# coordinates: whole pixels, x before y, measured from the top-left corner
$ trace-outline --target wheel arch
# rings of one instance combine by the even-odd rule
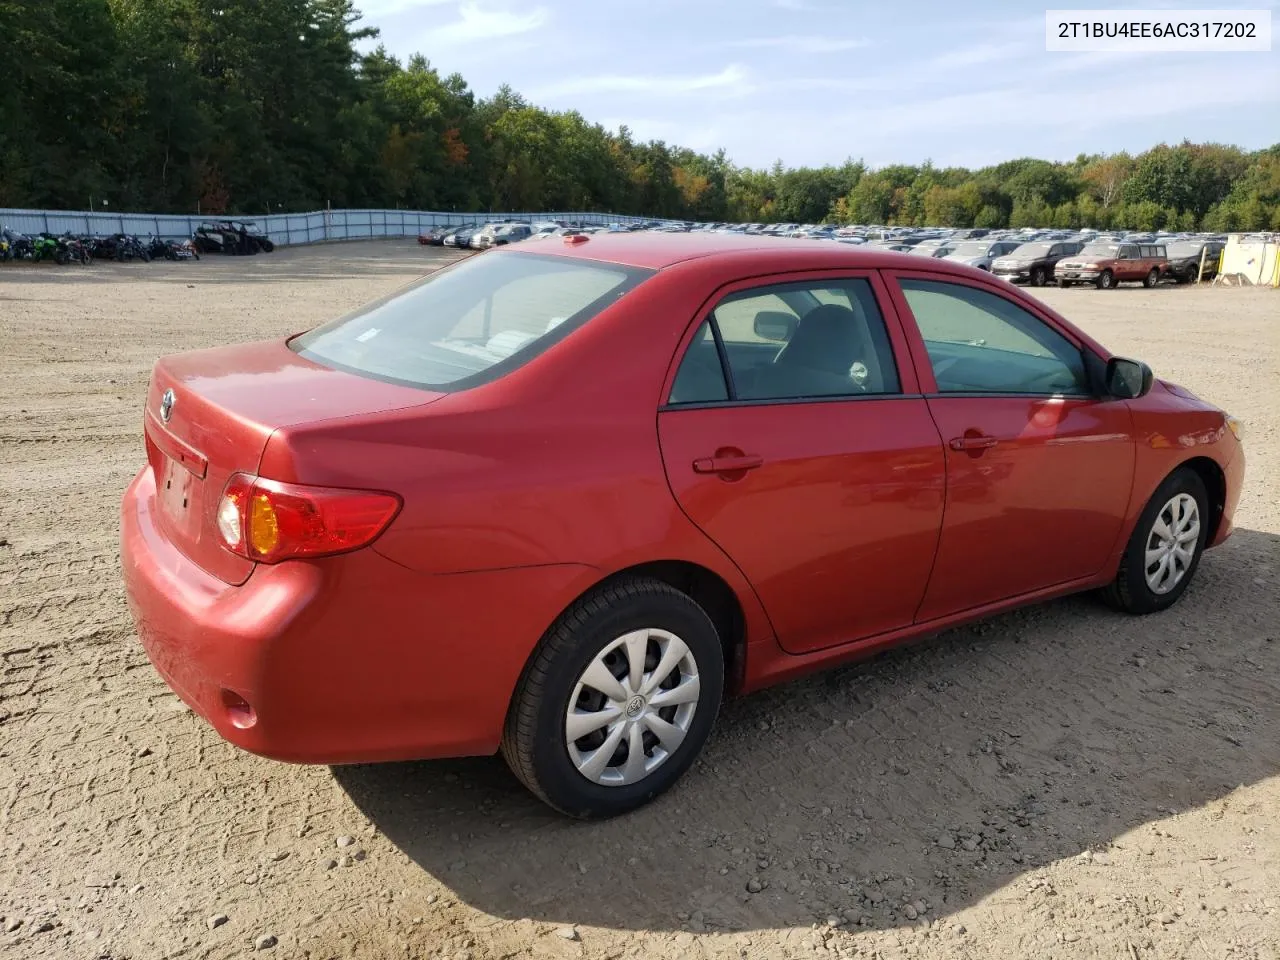
[[[1205,486],[1209,509],[1209,528],[1205,543],[1212,544],[1216,536],[1224,515],[1227,491],[1225,472],[1220,464],[1209,456],[1196,456],[1180,463],[1168,476],[1181,469],[1190,469],[1198,475]],[[1167,475],[1161,482],[1168,479]]]
[[[620,580],[648,578],[663,582],[687,596],[700,606],[711,620],[719,638],[724,656],[726,694],[732,694],[741,689],[745,676],[747,641],[746,611],[734,588],[718,573],[707,566],[689,560],[661,559],[641,562],[617,569],[596,579],[569,599],[551,622],[553,623],[583,598]],[[530,651],[530,658],[536,655],[536,648]]]
[[[733,588],[716,571],[695,562],[684,560],[658,560],[637,564],[617,571],[604,578],[594,589],[619,579],[646,577],[664,582],[688,596],[706,612],[717,632],[724,656],[726,694],[741,689],[746,664],[746,620],[742,603]]]

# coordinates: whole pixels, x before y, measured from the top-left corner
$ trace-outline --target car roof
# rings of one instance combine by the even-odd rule
[[[865,269],[888,268],[920,269],[920,258],[878,247],[835,243],[825,240],[785,240],[732,233],[597,233],[584,241],[551,245],[541,244],[534,248],[504,248],[504,252],[516,255],[538,254],[607,262],[647,269],[661,269],[694,259],[758,259],[760,254],[770,254],[769,260],[778,270],[841,268]],[[928,269],[960,275],[971,275],[971,269],[956,265],[931,262]]]

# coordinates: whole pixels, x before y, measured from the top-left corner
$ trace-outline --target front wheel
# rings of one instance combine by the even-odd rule
[[[1115,285],[1115,281],[1114,274],[1109,270],[1104,270],[1102,274],[1096,279],[1096,285],[1098,289],[1112,289]]]
[[[1035,287],[1043,287],[1046,283],[1046,270],[1042,267],[1036,267],[1031,270],[1030,279],[1031,285]]]
[[[1160,274],[1158,268],[1152,268],[1143,280],[1144,287],[1151,288],[1155,286],[1159,280]]]
[[[1208,535],[1209,518],[1206,489],[1200,475],[1188,468],[1180,468],[1168,477],[1156,491],[1139,519],[1127,546],[1116,577],[1103,591],[1103,598],[1116,609],[1133,614],[1147,614],[1166,609],[1174,604],[1186,589],[1198,566]]]
[[[580,599],[561,616],[541,640],[521,678],[509,710],[501,750],[514,773],[534,794],[562,813],[583,819],[615,816],[639,807],[668,789],[692,763],[708,737],[720,705],[724,683],[724,660],[718,632],[705,612],[694,600],[662,581],[636,577],[604,586]]]
[[[1064,289],[1068,288],[1071,285],[1069,281],[1065,279],[1058,279],[1057,284],[1059,288]]]

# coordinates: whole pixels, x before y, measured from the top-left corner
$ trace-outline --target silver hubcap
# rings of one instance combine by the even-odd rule
[[[1155,594],[1167,594],[1186,576],[1198,547],[1200,524],[1197,502],[1192,496],[1184,493],[1175,496],[1167,502],[1158,514],[1148,537],[1145,553],[1145,578],[1148,586]]]
[[[579,677],[566,711],[565,738],[568,754],[578,771],[590,781],[607,786],[621,786],[642,780],[669,759],[687,735],[701,696],[698,669],[694,655],[680,638],[667,631],[651,628],[629,632],[606,645]]]

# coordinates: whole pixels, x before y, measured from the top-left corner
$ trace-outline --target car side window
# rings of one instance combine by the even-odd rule
[[[940,393],[963,393],[1085,396],[1090,393],[1081,352],[1076,346],[1027,310],[998,295],[961,284],[903,278],[899,283],[923,339]]]
[[[800,400],[813,398],[894,394],[901,390],[888,333],[869,282],[863,278],[846,280],[768,285],[726,295],[699,328],[678,369],[669,400],[672,405],[724,401]],[[722,370],[720,346],[730,369]]]
[[[709,319],[702,323],[689,346],[678,370],[668,401],[672,404],[720,402],[729,398],[723,369]]]

